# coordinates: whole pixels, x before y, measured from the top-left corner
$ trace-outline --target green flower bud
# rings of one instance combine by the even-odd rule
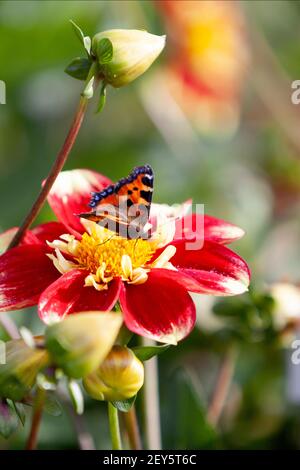
[[[135,355],[132,350],[122,346],[114,346],[99,368],[83,380],[83,384],[85,389],[90,396],[97,400],[118,401],[129,399],[135,395],[139,391],[143,384],[144,380],[144,368],[142,363]]]
[[[12,340],[6,343],[6,362],[4,365],[0,365],[0,396],[3,397],[18,401],[24,398],[29,392],[35,383],[38,372],[49,363],[49,357],[47,351],[43,349],[31,348],[21,339],[19,340]]]
[[[95,370],[107,355],[114,343],[122,324],[122,315],[115,312],[85,312],[69,316],[64,320],[48,327],[45,334],[46,346],[49,353],[56,366],[60,367],[66,375],[75,378],[80,378],[85,376]]]
[[[100,69],[100,73],[104,78],[105,82],[117,88],[129,83],[145,72],[159,55],[165,46],[165,36],[157,36],[141,30],[131,30],[116,29],[106,31],[96,34],[92,40],[92,51],[98,61]],[[111,43],[112,48],[109,48],[109,43]]]

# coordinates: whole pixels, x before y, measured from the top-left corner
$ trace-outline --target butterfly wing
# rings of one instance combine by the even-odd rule
[[[78,216],[94,221],[102,226],[109,227],[113,222],[115,226],[114,232],[120,233],[122,227],[126,228],[131,224],[142,230],[149,218],[153,189],[154,176],[152,168],[148,165],[136,167],[127,178],[123,178],[117,183],[106,188],[100,192],[92,193],[92,198],[89,205],[94,211],[82,214]]]
[[[152,200],[154,177],[152,168],[148,165],[136,167],[128,177],[120,180],[115,186],[115,194],[124,201],[125,200],[128,208],[135,205],[147,212],[147,219],[149,215]]]

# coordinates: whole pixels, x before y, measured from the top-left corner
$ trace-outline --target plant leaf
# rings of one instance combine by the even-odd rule
[[[160,346],[149,346],[137,347],[133,347],[132,350],[137,357],[142,361],[146,361],[157,355],[161,354],[167,350],[170,346],[171,345],[162,345]]]
[[[9,399],[6,400],[11,409],[15,412],[20,421],[22,425],[23,426],[24,426],[26,418],[26,416],[23,403],[15,402]]]
[[[73,59],[70,64],[66,67],[65,72],[66,73],[72,77],[77,79],[80,80],[86,80],[91,66],[92,62],[90,59],[77,57],[77,58]]]
[[[112,61],[113,55],[113,45],[111,41],[107,38],[104,38],[99,41],[97,48],[97,54],[99,62],[99,63],[103,65],[108,63]]]
[[[56,398],[53,393],[47,393],[45,402],[44,407],[45,412],[52,416],[58,417],[59,416],[62,414],[62,407],[58,400]]]
[[[0,435],[7,439],[11,434],[15,432],[18,427],[19,423],[19,420],[14,408],[9,404],[4,401],[0,401]]]
[[[136,395],[131,398],[126,400],[118,401],[114,401],[113,400],[112,405],[120,411],[124,412],[128,412],[132,407],[134,404],[137,395]]]

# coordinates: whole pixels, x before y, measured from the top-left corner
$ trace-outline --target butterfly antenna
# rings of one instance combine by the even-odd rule
[[[108,238],[104,241],[96,245],[96,246],[100,246],[103,245],[109,241],[117,235],[114,234]]]

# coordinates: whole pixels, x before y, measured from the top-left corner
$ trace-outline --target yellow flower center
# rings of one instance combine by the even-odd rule
[[[141,239],[133,240],[124,239],[116,235],[108,235],[103,241],[103,238],[94,233],[91,235],[84,233],[81,240],[78,245],[75,258],[80,266],[89,270],[91,274],[96,274],[98,269],[105,265],[105,277],[122,277],[124,274],[123,263],[124,255],[130,256],[133,269],[144,266],[152,257],[154,250],[149,241]]]
[[[158,231],[155,237],[149,240],[139,239],[130,240],[120,237],[115,233],[99,226],[93,222],[85,221],[86,229],[88,231],[83,234],[81,240],[76,240],[74,236],[69,234],[64,234],[58,239],[51,242],[47,242],[50,247],[54,249],[54,253],[46,254],[53,262],[54,266],[63,274],[73,269],[83,269],[89,272],[85,279],[85,286],[92,286],[99,291],[108,288],[108,283],[112,280],[117,277],[131,284],[141,284],[147,281],[149,271],[155,268],[176,269],[169,261],[174,255],[176,250],[175,246],[167,246],[159,256],[150,264],[151,257],[159,247],[161,242],[165,245],[167,239],[163,232]],[[64,254],[71,256],[72,260],[65,258]]]

